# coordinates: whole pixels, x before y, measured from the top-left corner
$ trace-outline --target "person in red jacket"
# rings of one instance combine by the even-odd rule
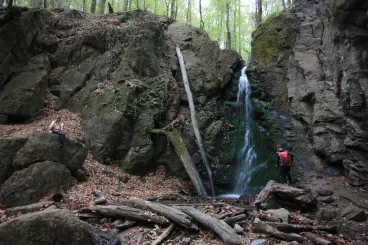
[[[286,151],[284,151],[280,144],[277,147],[277,163],[276,168],[277,166],[277,171],[279,171],[282,182],[291,185],[292,183],[292,179],[290,173],[291,169],[291,165],[293,161],[293,155],[290,153]]]

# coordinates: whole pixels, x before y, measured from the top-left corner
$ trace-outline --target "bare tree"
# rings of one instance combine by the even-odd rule
[[[202,16],[202,4],[201,0],[199,0],[199,4],[200,18],[200,29],[204,29],[204,24]]]
[[[230,7],[229,0],[227,0],[226,3],[226,25],[227,35],[226,44],[226,48],[229,49],[231,48],[231,36],[229,23]]]
[[[262,19],[262,0],[256,0],[256,28],[257,30],[260,26]]]
[[[85,12],[86,12],[86,0],[82,0],[82,11]]]
[[[105,12],[105,10],[106,0],[100,0],[100,5],[99,12],[100,14],[104,14]]]
[[[96,10],[96,0],[92,0],[91,5],[91,13],[94,14]]]
[[[176,5],[175,7],[176,3],[176,0],[172,0],[171,3],[171,12],[170,17],[173,19],[175,19],[175,15]]]
[[[284,10],[286,8],[285,4],[285,0],[281,0],[282,6]],[[291,0],[289,0],[289,1],[290,1]]]
[[[129,0],[124,0],[123,7],[123,11],[127,11],[128,9]]]

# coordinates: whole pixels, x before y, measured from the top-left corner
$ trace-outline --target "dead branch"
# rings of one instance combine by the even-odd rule
[[[107,198],[106,196],[102,191],[98,190],[93,190],[93,192],[92,193],[97,197],[99,198],[95,200],[92,204],[93,205],[99,205],[106,204],[107,202]]]
[[[297,234],[291,233],[285,233],[281,231],[280,231],[274,227],[265,223],[266,222],[258,221],[254,221],[252,227],[252,231],[256,233],[261,233],[268,234],[276,238],[287,241],[292,241],[303,242],[305,238]]]
[[[247,215],[243,214],[241,214],[236,216],[230,217],[228,217],[223,220],[225,222],[230,225],[231,225],[244,220],[247,219]]]
[[[186,206],[181,206],[183,207],[178,207],[180,210],[187,214],[191,216],[201,224],[209,228],[215,232],[216,234],[220,236],[223,241],[227,244],[232,245],[240,245],[245,244],[245,242],[241,237],[237,235],[234,229],[223,221],[221,220],[216,219],[195,208]]]
[[[95,205],[97,206],[92,206],[79,210],[80,213],[95,213],[105,216],[103,217],[125,218],[138,221],[151,223],[164,224],[169,224],[168,220],[164,217],[153,214],[148,214],[147,211],[126,206],[99,206]]]
[[[52,205],[54,203],[46,202],[38,202],[40,203],[29,204],[31,205],[22,206],[11,208],[6,209],[4,212],[5,215],[10,216],[16,214],[24,214],[32,212],[37,211],[43,208],[46,208]]]
[[[290,224],[278,222],[261,222],[269,225],[270,225],[276,228],[281,231],[286,232],[297,232],[297,233],[305,231],[325,231],[331,233],[337,233],[338,231],[338,229],[336,225],[330,226],[324,226],[320,225],[312,226],[308,225]]]
[[[161,243],[161,242],[167,238],[173,229],[174,227],[174,223],[172,223],[155,241],[153,241],[152,245],[157,245]]]
[[[166,217],[172,221],[186,228],[198,230],[198,228],[192,221],[191,217],[188,215],[175,208],[171,207],[158,203],[156,203],[137,198],[132,198],[128,201],[135,207],[138,207],[142,209],[151,211],[157,213]]]
[[[134,221],[130,221],[128,220],[124,222],[125,223],[115,225],[115,229],[116,228],[121,231],[124,230],[125,230],[136,225],[136,222]]]
[[[318,245],[330,245],[334,244],[333,242],[326,240],[320,237],[313,233],[306,232],[304,235],[304,236],[315,244]]]

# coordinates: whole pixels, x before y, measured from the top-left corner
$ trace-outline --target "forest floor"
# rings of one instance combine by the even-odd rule
[[[291,244],[263,234],[251,233],[251,225],[254,218],[264,215],[262,211],[256,211],[251,204],[251,199],[246,200],[215,198],[205,198],[187,195],[183,193],[183,189],[188,190],[192,188],[190,184],[167,173],[164,167],[160,167],[155,171],[143,177],[126,174],[117,166],[104,165],[93,159],[89,153],[84,166],[89,176],[87,181],[75,183],[71,189],[67,191],[68,202],[55,203],[50,201],[46,204],[41,209],[54,205],[58,208],[76,210],[88,206],[97,198],[92,194],[93,190],[100,190],[108,196],[108,204],[125,204],[131,196],[158,201],[170,205],[174,204],[194,206],[212,216],[219,216],[229,213],[233,213],[238,209],[245,208],[248,218],[241,225],[244,230],[241,235],[249,245],[253,239],[267,238],[269,244]],[[54,98],[49,92],[46,98],[49,106],[45,108],[43,116],[28,124],[0,125],[0,136],[24,134],[47,131],[49,124],[59,115],[65,124],[67,136],[82,141],[84,137],[80,116],[65,109],[56,112],[52,107]],[[316,174],[310,173],[295,186],[310,189],[314,193],[319,189],[328,189],[332,190],[337,201],[335,206],[342,207],[352,203],[362,208],[368,209],[368,194],[367,189],[350,187],[344,177],[326,177]],[[311,217],[307,218],[297,211],[291,213],[291,223],[312,225],[323,224],[337,224],[340,230],[339,234],[331,234],[324,232],[318,232],[320,236],[337,244],[361,245],[368,244],[368,221],[359,223],[339,218],[329,222],[320,222]],[[136,226],[119,233],[113,227],[111,219],[103,219],[96,222],[90,222],[100,240],[100,245],[107,245],[113,236],[118,236],[128,244],[150,244],[164,231],[165,227],[146,225]],[[203,229],[197,234],[181,229],[175,229],[169,238],[162,244],[179,244],[172,241],[179,237],[187,237],[191,239],[191,244],[202,245],[208,245],[225,244],[212,231]],[[1,214],[5,210],[0,210],[0,224],[21,215],[17,214],[9,217]],[[302,244],[311,244],[306,241]]]

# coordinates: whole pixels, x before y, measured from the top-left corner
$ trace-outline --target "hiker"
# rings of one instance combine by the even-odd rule
[[[49,127],[49,132],[56,134],[59,136],[59,140],[62,146],[65,146],[66,142],[66,137],[64,133],[63,134],[64,123],[61,122],[61,117],[57,117],[57,119],[53,121],[52,122]]]
[[[277,147],[277,163],[276,167],[278,172],[280,166],[280,171],[279,171],[282,182],[282,183],[286,183],[290,185],[292,184],[292,181],[290,173],[291,167],[291,165],[293,161],[293,155],[288,152],[283,150],[283,149],[279,144]]]

